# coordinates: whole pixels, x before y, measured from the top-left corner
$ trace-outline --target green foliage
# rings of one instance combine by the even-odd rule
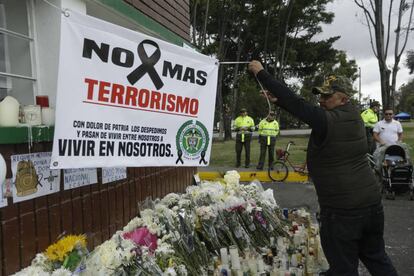
[[[410,51],[407,51],[406,63],[405,64],[408,68],[410,70],[409,74],[412,74],[414,71],[414,51],[412,50],[408,50]]]
[[[411,79],[408,83],[401,86],[397,93],[399,103],[398,103],[396,112],[406,112],[412,115],[413,117],[414,113],[414,79]]]
[[[260,59],[267,70],[280,80],[295,78],[304,84],[302,89],[296,89],[304,98],[315,102],[310,93],[314,77],[322,77],[334,71],[347,76],[354,80],[356,71],[355,61],[348,61],[345,52],[340,52],[333,48],[333,44],[339,37],[333,37],[323,40],[316,40],[314,36],[321,32],[321,24],[328,24],[332,22],[334,14],[326,11],[326,5],[333,0],[190,0],[190,7],[193,35],[193,43],[205,54],[214,56],[221,61],[249,61],[253,59]],[[245,65],[221,66],[223,78],[219,79],[217,107],[215,122],[219,121],[223,117],[226,122],[237,115],[238,111],[242,106],[248,109],[250,114],[256,122],[267,114],[268,109],[266,101],[260,97],[258,84],[247,72]],[[281,118],[286,118],[282,125],[297,125],[297,120],[281,112]]]
[[[239,91],[240,95],[239,100],[237,104],[237,115],[239,112],[240,108],[246,107],[249,115],[254,119],[255,124],[259,124],[260,120],[267,116],[267,102],[265,98],[260,95],[260,89],[257,85],[253,77],[245,75],[240,78],[239,87]]]

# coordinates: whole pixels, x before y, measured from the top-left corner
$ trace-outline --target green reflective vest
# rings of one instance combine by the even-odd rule
[[[376,113],[370,108],[367,109],[361,113],[361,116],[364,122],[365,127],[371,128],[375,127],[374,126],[378,121],[378,117]]]
[[[253,131],[255,127],[253,119],[249,116],[245,115],[247,116],[238,116],[235,121],[234,124],[235,130],[241,133]]]
[[[279,125],[277,121],[275,120],[269,122],[267,119],[263,119],[259,124],[259,128],[258,131],[259,135],[264,136],[269,136],[274,137],[278,135],[279,131]]]

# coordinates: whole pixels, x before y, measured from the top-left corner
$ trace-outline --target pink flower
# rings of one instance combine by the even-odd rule
[[[127,232],[123,234],[123,238],[131,240],[137,245],[145,246],[149,248],[152,252],[156,250],[157,248],[157,236],[153,234],[151,234],[149,230],[145,227],[141,227],[134,230],[130,232]]]
[[[263,226],[265,227],[267,223],[265,219],[263,217],[261,213],[261,212],[256,211],[255,213],[255,217],[258,222]]]

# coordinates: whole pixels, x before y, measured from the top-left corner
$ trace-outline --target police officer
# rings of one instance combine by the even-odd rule
[[[275,118],[275,114],[272,110],[266,118],[262,120],[259,124],[258,130],[259,134],[260,152],[259,162],[257,166],[258,171],[263,169],[266,153],[266,149],[268,149],[268,160],[269,168],[272,168],[273,164],[274,156],[274,152],[276,140],[276,136],[278,135],[279,131],[279,125]]]
[[[375,149],[375,144],[373,140],[373,131],[374,125],[378,122],[378,118],[377,114],[379,110],[381,104],[377,101],[373,101],[370,103],[370,107],[361,113],[361,116],[364,122],[366,132],[368,147],[368,153],[373,153]]]
[[[235,149],[236,151],[236,167],[240,167],[241,163],[241,153],[244,145],[245,151],[245,167],[248,168],[250,164],[250,146],[252,135],[253,130],[254,131],[255,127],[254,120],[247,115],[247,111],[244,107],[240,110],[240,114],[235,120],[234,127],[237,132]]]

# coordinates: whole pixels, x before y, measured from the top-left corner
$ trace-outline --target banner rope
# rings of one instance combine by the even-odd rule
[[[52,7],[53,7],[58,10],[67,17],[69,17],[70,16],[69,9],[63,9],[60,7],[53,4],[46,0],[41,0],[46,3]]]
[[[271,108],[271,104],[269,98],[265,93],[266,89],[265,90],[262,84],[258,79],[256,75],[255,74],[255,78],[261,89],[261,94],[262,92],[265,96],[267,102],[268,108],[268,117],[270,114],[272,109]],[[228,62],[219,62],[220,65],[225,65],[242,64],[248,64],[251,62],[247,61],[232,61]]]

